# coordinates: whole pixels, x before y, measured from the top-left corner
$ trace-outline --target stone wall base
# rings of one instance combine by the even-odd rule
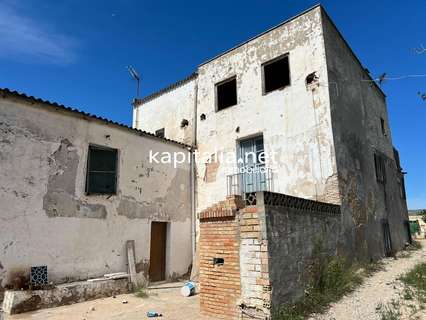
[[[51,289],[46,290],[6,291],[3,303],[3,311],[8,314],[17,314],[47,308],[62,306],[95,299],[107,297],[114,295],[128,293],[128,279],[118,279],[116,280],[105,280],[93,282],[84,281],[58,285]]]

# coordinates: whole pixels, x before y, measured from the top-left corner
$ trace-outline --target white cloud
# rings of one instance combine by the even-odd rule
[[[0,57],[16,60],[24,60],[28,62],[46,62],[58,64],[68,64],[74,61],[76,57],[75,51],[76,47],[76,42],[70,37],[62,34],[53,28],[41,23],[33,18],[22,15],[19,11],[17,6],[6,1],[0,4]]]

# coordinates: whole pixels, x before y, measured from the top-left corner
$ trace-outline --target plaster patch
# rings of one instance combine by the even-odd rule
[[[60,144],[59,148],[50,156],[52,168],[51,169],[51,173],[48,180],[48,190],[62,190],[74,196],[75,190],[75,184],[77,173],[77,169],[79,161],[79,157],[76,150],[68,139],[63,139]]]
[[[135,267],[136,269],[136,273],[141,273],[143,274],[145,278],[147,278],[149,273],[149,260],[147,259],[142,259],[140,262],[136,263]]]
[[[74,198],[74,197],[62,191],[57,192],[55,191],[49,193],[44,196],[43,201],[43,207],[45,210],[48,217],[68,217],[85,218],[89,218],[106,219],[107,213],[105,206],[100,204],[90,204]]]
[[[43,207],[48,217],[63,217],[92,218],[105,219],[107,215],[105,206],[100,204],[90,204],[75,198],[75,184],[79,159],[76,149],[68,139],[63,139],[58,148],[50,157],[50,162],[51,168],[47,186],[47,192],[43,198]]]
[[[190,211],[189,204],[190,206],[187,189],[178,187],[183,183],[186,182],[188,175],[187,171],[179,169],[171,182],[164,196],[154,198],[152,201],[138,201],[132,197],[122,197],[117,208],[117,213],[130,219],[147,219],[154,220],[177,221],[184,221],[189,217],[182,213],[189,213]]]

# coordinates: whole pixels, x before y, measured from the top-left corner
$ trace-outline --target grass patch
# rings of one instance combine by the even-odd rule
[[[286,320],[301,320],[313,313],[323,312],[327,308],[330,303],[337,301],[343,296],[351,291],[362,282],[362,276],[353,265],[352,267],[345,259],[335,257],[321,257],[315,259],[310,269],[311,280],[306,290],[303,298],[293,304],[283,306],[273,312],[273,319]]]
[[[426,303],[426,263],[421,263],[416,265],[413,269],[404,275],[399,279],[407,286],[413,288],[416,296],[420,303]]]
[[[372,262],[369,263],[364,265],[361,267],[363,270],[363,275],[367,276],[368,277],[372,276],[376,272],[385,270],[385,266],[383,262],[384,261],[379,260],[378,261]]]
[[[422,248],[422,244],[419,241],[413,240],[411,244],[408,245],[407,250],[410,251],[416,251]]]
[[[149,296],[149,294],[147,288],[143,286],[139,286],[141,287],[136,288],[134,292],[135,296],[141,298],[148,298]]]
[[[380,316],[380,320],[400,320],[402,315],[400,302],[396,300],[392,300],[392,301],[386,304],[379,304],[376,309],[376,311],[379,315]]]
[[[403,314],[408,315],[407,319],[420,319],[418,312],[425,309],[426,297],[426,263],[421,263],[417,265],[410,271],[399,278],[400,281],[404,284],[404,288],[400,294],[400,300],[393,300],[386,304],[379,304],[376,309],[376,311],[379,315],[381,320],[397,320],[401,318]]]
[[[415,296],[415,291],[414,293],[413,289],[406,285],[402,292],[402,298],[405,300],[413,300]]]
[[[402,251],[397,254],[397,258],[407,258],[411,257],[414,252],[417,251],[422,248],[421,242],[413,240],[412,243],[407,246],[404,251]]]
[[[381,260],[365,264],[352,264],[343,258],[334,256],[324,256],[322,253],[321,243],[317,242],[313,251],[313,261],[309,268],[308,272],[310,280],[305,290],[303,297],[294,303],[280,306],[272,312],[272,319],[277,320],[302,320],[315,313],[320,314],[327,310],[330,304],[338,301],[345,295],[351,292],[362,283],[364,278],[371,276],[376,272],[385,270],[385,264]],[[383,315],[383,320],[399,319],[398,317],[394,318],[400,311],[400,307],[397,301],[392,301],[392,303],[378,307]],[[418,243],[414,242],[409,250],[418,250],[422,246]],[[406,297],[408,301],[411,298],[412,292],[406,291]]]

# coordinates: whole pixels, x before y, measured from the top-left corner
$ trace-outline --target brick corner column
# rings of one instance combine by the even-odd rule
[[[251,314],[255,313],[258,316],[269,318],[270,315],[271,301],[271,285],[269,277],[269,267],[268,244],[266,229],[265,215],[263,201],[258,201],[257,205],[247,206],[240,211],[240,258],[241,280],[241,301],[250,309]]]
[[[238,210],[243,203],[241,199],[237,197],[229,197],[225,200],[218,203],[200,213],[199,217],[200,221],[200,237],[199,241],[200,259],[200,308],[202,313],[223,319],[237,319],[239,315],[239,309],[237,305],[241,294],[240,283],[239,233],[238,214]]]

